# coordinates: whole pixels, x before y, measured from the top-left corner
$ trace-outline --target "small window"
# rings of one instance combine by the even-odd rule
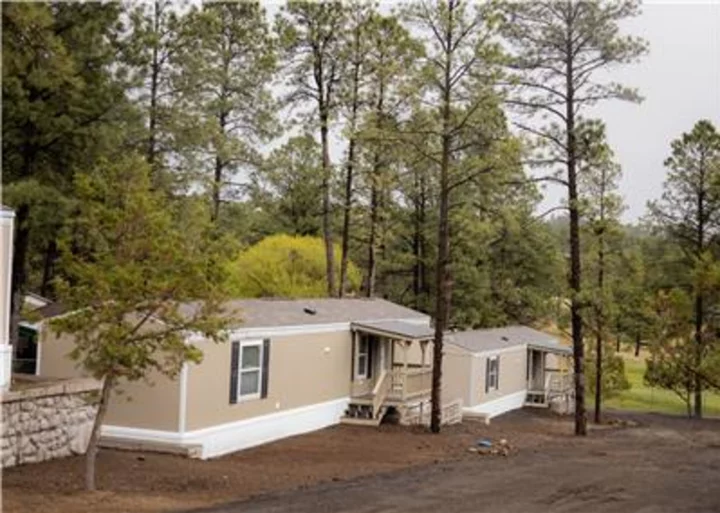
[[[249,341],[241,344],[238,374],[239,376],[238,398],[241,400],[260,398],[262,378],[262,341]]]
[[[498,390],[499,386],[499,359],[498,355],[487,359],[486,391]]]
[[[369,356],[369,337],[365,335],[360,335],[358,345],[356,359],[356,378],[368,378]]]

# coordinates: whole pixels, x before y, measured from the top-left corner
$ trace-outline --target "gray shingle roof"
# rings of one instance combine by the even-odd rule
[[[378,334],[405,340],[429,340],[433,338],[434,334],[434,330],[427,324],[417,324],[404,321],[394,320],[382,320],[378,321],[354,322],[352,327]]]
[[[448,342],[474,353],[502,349],[518,345],[524,345],[553,352],[571,354],[571,349],[563,345],[555,338],[547,334],[525,326],[510,326],[508,327],[448,333],[446,337]]]
[[[429,319],[427,315],[383,299],[375,298],[310,298],[306,299],[237,299],[229,301],[224,305],[225,311],[241,320],[237,327],[267,327],[313,325],[364,321]],[[186,305],[189,314],[193,305]]]

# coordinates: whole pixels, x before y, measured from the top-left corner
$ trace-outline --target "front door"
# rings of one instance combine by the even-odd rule
[[[544,389],[544,360],[542,351],[531,350],[530,367],[530,377],[531,389],[538,391]]]

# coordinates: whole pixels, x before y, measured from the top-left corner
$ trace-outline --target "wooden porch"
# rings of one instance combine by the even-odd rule
[[[409,406],[421,405],[430,399],[432,375],[428,347],[433,334],[429,327],[412,325],[403,327],[393,320],[391,326],[386,323],[374,323],[370,326],[360,325],[354,327],[353,360],[354,367],[351,384],[351,399],[342,422],[349,424],[377,426],[391,407],[402,416]]]
[[[573,393],[573,375],[570,369],[568,353],[557,353],[529,347],[527,358],[527,394],[525,404],[526,406],[547,408],[552,400],[558,397],[567,397]]]

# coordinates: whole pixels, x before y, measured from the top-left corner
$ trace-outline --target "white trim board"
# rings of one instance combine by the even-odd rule
[[[202,446],[201,459],[212,458],[284,438],[321,429],[338,423],[348,405],[349,397],[334,400],[261,416],[184,433],[106,425],[102,425],[102,435],[107,437],[143,441],[168,443],[187,446],[198,445]]]
[[[179,378],[179,394],[178,417],[178,432],[183,435],[186,431],[187,391],[187,387],[189,370],[189,366],[188,362],[183,362]]]
[[[231,338],[241,339],[246,338],[291,336],[296,335],[350,331],[352,322],[377,322],[381,320],[367,320],[363,321],[359,321],[317,324],[265,327],[239,327],[228,332]],[[429,325],[430,321],[429,317],[425,318],[395,319],[381,319],[384,321],[392,320],[421,325]]]
[[[471,407],[467,407],[463,408],[463,412],[472,414],[477,413],[485,415],[489,418],[491,418],[516,409],[523,408],[527,394],[527,389],[523,390],[503,396],[499,398],[484,402]]]

